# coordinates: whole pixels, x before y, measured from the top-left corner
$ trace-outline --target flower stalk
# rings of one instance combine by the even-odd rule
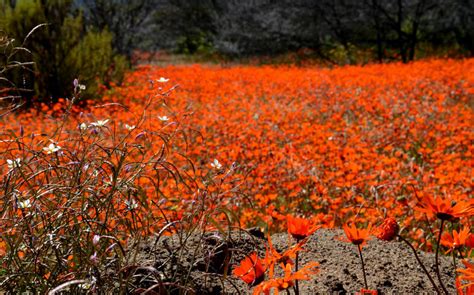
[[[413,252],[417,261],[427,276],[430,282],[434,288],[437,294],[441,294],[441,293],[438,287],[434,281],[434,280],[419,257],[417,251],[409,241],[408,241],[400,235],[397,235],[398,238],[409,246]]]
[[[436,274],[438,278],[438,280],[442,289],[445,294],[449,294],[449,293],[443,283],[439,269],[439,251],[442,234],[445,220],[443,219],[441,219],[441,223],[440,227],[439,234],[436,247],[435,260],[435,264]]]
[[[368,289],[367,278],[366,280],[365,264],[363,259],[361,245],[359,244],[358,246],[357,244],[359,255],[361,262],[363,274],[364,282],[365,289]]]

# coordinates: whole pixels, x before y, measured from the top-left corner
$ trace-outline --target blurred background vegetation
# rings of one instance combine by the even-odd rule
[[[98,96],[98,85],[109,85],[113,82],[120,83],[123,73],[140,54],[164,51],[189,56],[199,56],[212,60],[239,60],[256,57],[263,58],[283,56],[293,63],[309,58],[328,64],[354,64],[358,63],[400,61],[407,62],[421,58],[434,56],[461,57],[474,55],[474,2],[470,0],[276,0],[141,0],[134,1],[115,0],[0,0],[0,31],[9,45],[0,47],[0,68],[4,68],[13,60],[24,65],[0,72],[4,80],[14,84],[16,88],[35,91],[23,91],[21,95],[28,98],[27,102],[41,101],[48,102],[72,95],[72,82],[77,76],[81,83],[87,85],[86,97]],[[37,28],[25,41],[29,32],[41,23],[46,25]],[[15,47],[21,46],[30,51],[14,51]],[[8,86],[0,79],[0,88]]]

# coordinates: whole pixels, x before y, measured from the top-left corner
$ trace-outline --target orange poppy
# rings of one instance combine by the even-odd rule
[[[366,241],[370,239],[370,235],[372,231],[372,229],[370,223],[366,229],[360,229],[356,227],[354,223],[350,224],[352,225],[345,224],[343,227],[345,233],[348,240],[355,245],[359,245],[363,246],[366,242]]]
[[[308,219],[298,217],[294,217],[290,215],[287,215],[287,223],[288,233],[292,235],[297,241],[301,240],[309,236],[315,232],[319,227],[314,225],[312,221]]]
[[[264,277],[265,269],[261,261],[255,252],[254,252],[248,256],[241,261],[239,266],[234,269],[233,272],[234,275],[240,278],[245,282],[250,285],[256,284],[262,281]]]
[[[397,235],[399,231],[399,226],[397,222],[394,218],[388,217],[390,218],[386,218],[378,229],[377,238],[382,240],[389,241],[393,240]]]
[[[474,200],[466,201],[448,198],[447,199],[439,198],[441,197],[436,198],[432,196],[424,196],[421,203],[422,203],[420,207],[415,207],[416,210],[426,213],[430,215],[434,215],[438,218],[445,221],[454,221],[458,218],[464,217],[468,217],[474,215]]]

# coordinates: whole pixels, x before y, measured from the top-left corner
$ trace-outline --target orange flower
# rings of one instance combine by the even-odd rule
[[[363,246],[370,237],[371,231],[372,229],[370,223],[366,229],[358,229],[355,225],[354,223],[349,226],[348,224],[347,224],[343,226],[346,236],[349,241],[355,245],[359,245]]]
[[[474,234],[470,234],[468,238],[466,240],[465,245],[469,248],[474,248]]]
[[[318,272],[317,268],[319,264],[315,262],[311,262],[304,267],[300,270],[296,272],[292,272],[292,265],[288,263],[285,265],[284,270],[285,274],[283,278],[279,278],[271,279],[260,284],[255,288],[253,294],[255,295],[263,293],[266,294],[270,294],[270,290],[274,288],[278,290],[278,291],[285,290],[293,286],[296,280],[309,280],[311,275],[315,274]]]
[[[466,201],[454,199],[444,199],[440,197],[436,198],[432,196],[424,196],[421,203],[422,203],[420,207],[415,207],[416,210],[426,213],[430,215],[434,214],[438,218],[442,220],[449,221],[454,221],[458,218],[464,217],[468,217],[474,215],[474,200]]]
[[[474,294],[474,285],[464,286],[463,287],[460,278],[458,277],[455,282],[456,284],[457,294],[460,295],[470,295]]]
[[[450,248],[451,249],[446,252],[448,253],[455,249],[458,249],[465,245],[468,240],[472,235],[470,232],[470,228],[466,226],[461,230],[459,232],[454,229],[452,235],[448,233],[445,233],[442,238],[441,243],[442,245]]]
[[[378,291],[376,290],[365,289],[361,289],[360,291],[355,294],[358,295],[377,295],[378,293]]]
[[[394,218],[388,217],[390,218],[386,218],[378,229],[377,238],[382,240],[389,241],[393,240],[397,235],[399,231],[399,226],[397,222]]]
[[[293,264],[292,258],[293,260],[301,249],[302,251],[302,247],[305,243],[304,240],[295,245],[282,253],[278,252],[274,247],[270,236],[268,238],[268,248],[266,252],[265,259],[265,265],[269,270],[269,277],[273,279],[275,264],[279,264],[283,268],[287,264]]]
[[[461,280],[467,281],[470,282],[466,284],[461,286],[461,288],[464,288],[474,286],[474,264],[470,263],[466,260],[464,260],[462,261],[466,268],[464,269],[457,269],[457,271],[463,275],[461,275],[458,277],[460,281]]]
[[[303,218],[298,217],[294,217],[290,215],[287,215],[287,221],[288,233],[292,235],[297,241],[301,240],[309,236],[315,232],[319,227],[314,225],[310,220]]]
[[[239,266],[233,270],[233,274],[241,279],[248,284],[251,285],[261,282],[264,277],[265,270],[260,260],[255,252],[241,261]]]

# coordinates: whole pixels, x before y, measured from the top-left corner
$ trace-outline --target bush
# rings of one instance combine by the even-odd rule
[[[35,71],[28,74],[12,75],[8,78],[15,82],[22,81],[34,87],[37,101],[56,101],[61,97],[71,97],[71,82],[78,77],[82,84],[87,85],[87,90],[82,94],[89,98],[96,93],[100,83],[107,84],[114,80],[120,80],[123,72],[127,65],[125,58],[115,54],[111,45],[112,37],[108,31],[96,31],[92,29],[86,29],[81,12],[74,10],[72,1],[61,1],[57,0],[49,1],[21,0],[12,6],[2,3],[3,8],[0,13],[0,27],[16,40],[23,40],[32,28],[40,24],[46,24],[29,37],[24,46],[31,50],[32,56],[35,63]]]
[[[177,41],[177,52],[185,54],[204,53],[208,53],[212,52],[213,48],[209,36],[207,36],[205,32],[198,32],[180,37]]]

